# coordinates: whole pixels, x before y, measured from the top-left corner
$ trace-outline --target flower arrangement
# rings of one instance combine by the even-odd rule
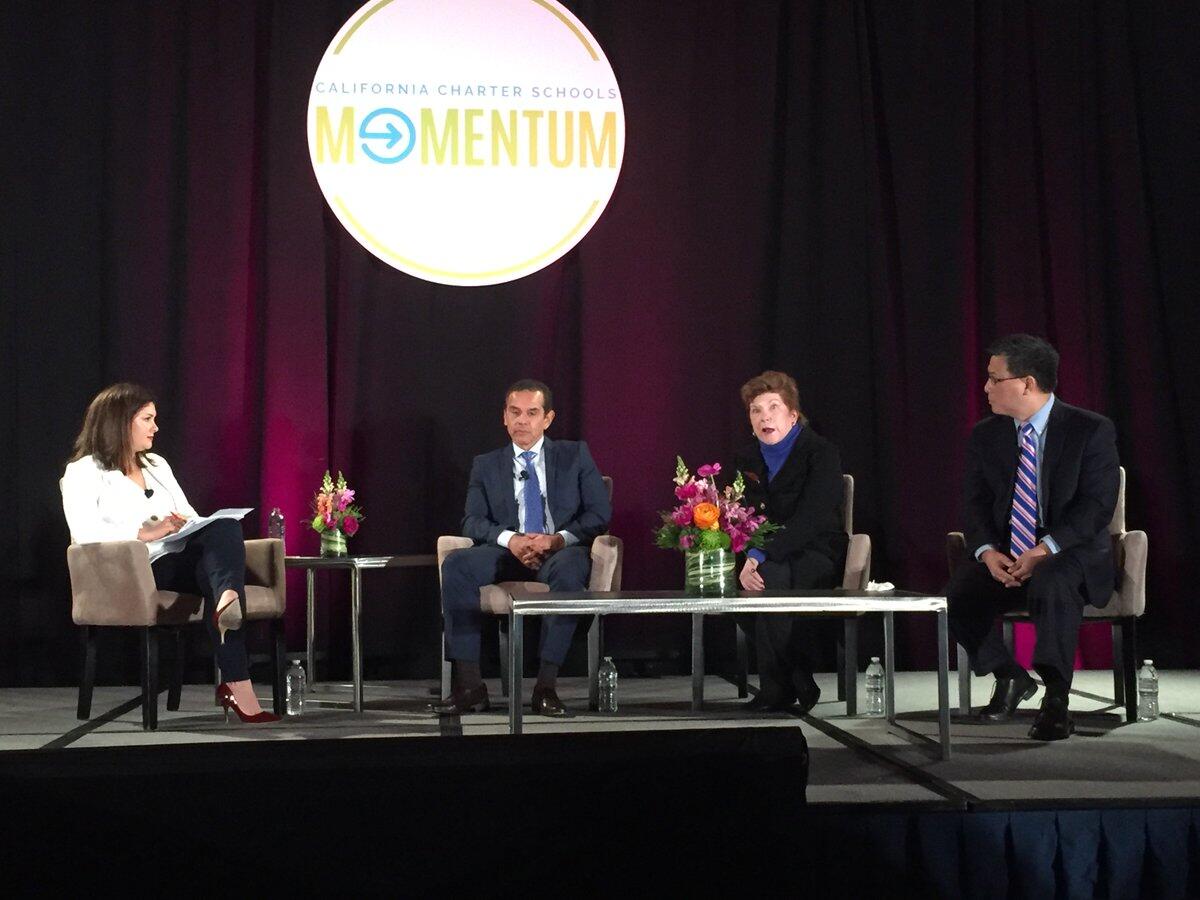
[[[737,474],[732,484],[721,489],[717,487],[715,479],[722,467],[715,463],[700,466],[693,477],[681,457],[677,457],[675,479],[675,496],[681,503],[672,510],[660,513],[663,523],[655,532],[656,546],[684,551],[706,551],[727,550],[738,553],[751,548],[761,548],[769,535],[781,527],[767,521],[766,515],[756,514],[755,508],[742,505],[746,483],[741,472]]]
[[[330,472],[325,472],[320,490],[314,495],[312,507],[314,515],[310,523],[312,529],[321,535],[321,549],[323,554],[345,555],[345,537],[353,537],[358,531],[364,516],[360,507],[354,503],[355,491],[349,488],[343,474],[339,471],[336,482],[332,478]]]

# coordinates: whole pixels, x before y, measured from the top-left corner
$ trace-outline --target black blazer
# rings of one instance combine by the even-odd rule
[[[611,517],[611,506],[607,489],[585,443],[572,441],[555,441],[545,438],[542,451],[545,455],[547,485],[543,486],[554,529],[567,531],[579,538],[581,544],[590,545],[593,539],[606,531]],[[471,471],[461,532],[478,543],[495,543],[501,531],[519,531],[518,509],[513,487],[514,467],[512,443],[494,451],[475,457]]]
[[[744,474],[746,482],[745,502],[783,528],[768,538],[763,550],[769,561],[784,562],[806,551],[821,553],[839,566],[844,565],[848,537],[845,532],[842,511],[844,488],[839,454],[835,446],[805,424],[783,466],[768,483],[766,465],[757,440],[735,454],[735,467]]]
[[[1107,530],[1115,508],[1119,484],[1118,459],[1113,422],[1099,414],[1068,405],[1056,397],[1048,422],[1039,489],[1045,511],[1038,536],[1050,535],[1063,553],[1077,559],[1085,575],[1085,598],[1092,606],[1103,607],[1110,601],[1115,579],[1111,537]],[[968,552],[974,555],[980,546],[990,543],[1002,552],[1009,553],[1011,505],[1019,450],[1013,418],[995,414],[975,425],[968,443],[965,486],[966,540]]]

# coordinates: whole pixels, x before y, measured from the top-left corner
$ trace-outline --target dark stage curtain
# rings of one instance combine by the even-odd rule
[[[958,528],[963,447],[970,425],[984,414],[982,349],[994,335],[1017,330],[1045,333],[1063,352],[1060,397],[1114,418],[1129,479],[1128,523],[1150,533],[1150,592],[1142,648],[1167,666],[1197,665],[1188,551],[1200,506],[1198,384],[1194,371],[1198,223],[1197,6],[1188,3],[594,2],[570,3],[606,49],[622,87],[629,127],[624,171],[608,211],[580,247],[543,272],[498,288],[455,289],[427,284],[389,269],[352,241],[325,207],[309,165],[303,122],[312,74],[330,38],[359,3],[343,0],[180,2],[7,3],[0,14],[4,92],[0,458],[8,482],[0,607],[0,684],[71,683],[78,671],[64,555],[68,537],[56,486],[88,397],[115,379],[141,380],[160,395],[161,446],[198,509],[254,504],[258,534],[272,505],[284,508],[292,550],[315,551],[316,539],[300,527],[324,468],[344,469],[368,512],[355,552],[431,552],[437,534],[457,531],[471,456],[502,444],[501,391],[515,377],[537,375],[557,389],[556,436],[585,439],[616,486],[613,531],[626,540],[626,585],[665,588],[682,582],[682,560],[650,544],[656,509],[670,506],[674,459],[727,462],[749,432],[736,389],[767,365],[795,373],[813,426],[837,443],[858,485],[856,527],[874,538],[874,578],[928,591],[944,585],[943,533]],[[427,573],[368,584],[368,656],[395,660],[403,673],[433,675],[438,623],[434,578]],[[614,623],[615,651],[686,660],[686,621]],[[932,622],[902,622],[901,665],[933,661]],[[302,644],[303,596],[294,590],[288,616],[292,648]]]

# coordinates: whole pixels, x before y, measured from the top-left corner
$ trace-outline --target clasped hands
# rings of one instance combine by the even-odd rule
[[[1051,555],[1049,550],[1042,542],[1019,555],[1015,560],[1008,555],[994,549],[985,550],[980,557],[994,579],[1006,587],[1013,588],[1022,586],[1029,578],[1038,564]]]
[[[508,549],[524,566],[535,571],[541,567],[547,557],[565,546],[565,542],[562,536],[558,534],[542,534],[516,534],[509,540]]]

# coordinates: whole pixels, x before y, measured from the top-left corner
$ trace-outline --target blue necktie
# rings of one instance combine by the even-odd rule
[[[536,455],[533,451],[524,451],[520,455],[525,465],[524,471],[526,475],[523,486],[523,496],[525,512],[525,533],[544,533],[545,529],[541,489],[539,480],[533,460]]]
[[[1011,539],[1010,550],[1014,558],[1031,549],[1037,544],[1036,532],[1038,518],[1037,455],[1038,449],[1037,436],[1031,423],[1021,427],[1021,445],[1015,482],[1010,523]]]

